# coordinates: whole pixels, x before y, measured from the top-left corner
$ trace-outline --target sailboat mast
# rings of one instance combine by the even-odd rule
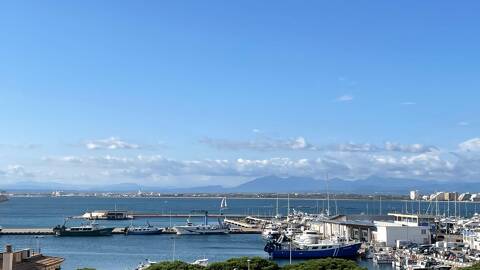
[[[330,215],[330,200],[329,195],[328,180],[328,174],[327,172],[325,181],[326,183],[326,187],[327,203],[327,215]]]
[[[277,192],[276,205],[276,215],[278,218],[279,214],[279,196]]]

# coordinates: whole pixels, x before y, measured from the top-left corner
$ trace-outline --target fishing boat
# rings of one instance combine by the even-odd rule
[[[178,235],[200,235],[223,234],[229,234],[229,227],[219,220],[217,225],[213,225],[208,223],[208,212],[204,211],[205,215],[203,224],[195,224],[190,221],[190,216],[187,220],[186,225],[174,226],[173,228]]]
[[[164,232],[164,228],[160,228],[152,226],[148,221],[147,224],[143,226],[137,226],[129,225],[131,226],[125,228],[125,234],[128,235],[151,235],[160,234]]]
[[[56,226],[53,230],[56,236],[111,236],[113,232],[114,228],[112,228],[101,226],[96,223],[92,222],[91,224],[72,227],[67,227],[66,228],[65,223],[61,226],[60,225]]]
[[[344,241],[336,240],[321,240],[313,244],[297,244],[293,242],[286,242],[280,243],[275,241],[271,241],[266,244],[264,251],[268,253],[270,258],[275,259],[314,259],[331,257],[336,258],[351,258],[356,256],[361,246],[361,242],[353,242],[349,243]]]

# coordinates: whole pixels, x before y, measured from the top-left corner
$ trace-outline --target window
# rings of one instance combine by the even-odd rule
[[[421,232],[422,235],[425,235],[426,233],[426,229],[422,229]]]

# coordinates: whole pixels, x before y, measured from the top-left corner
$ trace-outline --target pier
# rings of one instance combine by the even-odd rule
[[[0,235],[34,235],[32,236],[39,235],[55,235],[53,228],[4,228],[0,231]],[[242,228],[238,230],[232,231],[231,230],[230,234],[260,234],[262,230],[252,227],[248,228]],[[113,233],[118,235],[125,234],[125,227],[116,227],[113,231]],[[176,234],[176,232],[171,228],[167,228],[160,234]]]

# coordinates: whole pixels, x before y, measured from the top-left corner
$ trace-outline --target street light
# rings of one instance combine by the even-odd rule
[[[249,259],[247,259],[247,269],[250,270],[250,264],[251,260]]]
[[[176,261],[175,260],[175,253],[176,245],[176,241],[175,237],[170,238],[173,240],[173,244],[172,257],[172,262]]]

